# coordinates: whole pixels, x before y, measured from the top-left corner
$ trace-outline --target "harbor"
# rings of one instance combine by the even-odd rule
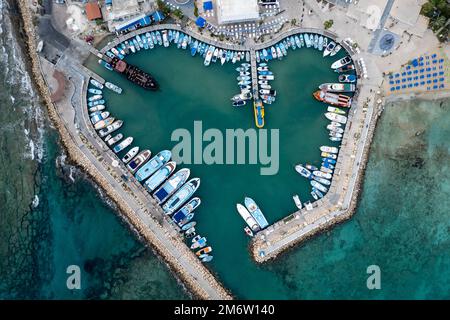
[[[84,85],[80,88],[75,86],[59,101],[53,101],[55,108],[54,121],[64,123],[59,129],[70,154],[105,189],[137,231],[151,244],[197,296],[207,299],[227,299],[232,297],[217,280],[212,270],[217,270],[226,283],[236,283],[236,275],[224,274],[239,257],[246,274],[254,272],[254,265],[244,257],[249,238],[242,231],[246,214],[239,216],[235,205],[241,201],[253,217],[252,204],[246,204],[244,199],[252,198],[271,224],[267,226],[264,220],[260,220],[250,243],[251,256],[257,262],[266,262],[298,243],[351,217],[355,209],[369,149],[377,118],[382,110],[384,102],[380,89],[383,79],[374,63],[363,63],[370,60],[368,52],[358,52],[347,42],[330,32],[319,29],[293,28],[262,44],[235,45],[212,40],[176,25],[161,24],[144,28],[119,36],[98,51],[91,48],[92,55],[86,65],[87,69],[76,70],[79,65],[68,60],[71,80]],[[189,128],[199,116],[207,127],[232,128],[238,120],[243,128],[284,128],[287,122],[292,126],[283,137],[281,169],[277,178],[255,177],[255,167],[247,166],[231,171],[213,166],[186,165],[202,183],[195,195],[185,201],[201,198],[202,204],[198,207],[196,231],[207,237],[214,248],[214,260],[204,261],[197,258],[204,252],[190,250],[199,248],[185,239],[179,228],[158,203],[145,186],[137,181],[124,162],[116,154],[133,145],[128,141],[118,149],[105,143],[98,132],[119,119],[127,124],[119,131],[143,150],[150,147],[154,156],[163,150],[170,150],[173,144],[168,135],[174,128]],[[97,61],[122,43],[143,34],[164,30],[175,30],[216,48],[244,53],[242,60],[234,64],[203,66],[198,56],[194,58],[201,71],[192,67],[187,54],[182,58],[178,47],[158,48],[144,57],[143,52],[127,57],[127,64],[142,68],[158,81],[161,90],[144,93],[131,81],[98,65]],[[343,137],[335,136],[341,144],[334,163],[333,177],[325,195],[314,200],[309,197],[311,185],[295,172],[294,167],[300,163],[320,163],[320,146],[329,146],[330,137],[325,129],[327,105],[315,100],[312,95],[320,86],[337,82],[338,75],[329,69],[331,64],[347,55],[351,57],[358,78],[355,95],[347,107]],[[261,60],[261,52],[265,49],[277,46],[291,36],[307,33],[326,36],[344,47],[341,55],[324,61],[319,50],[305,49],[290,52],[284,61],[272,60],[269,71]],[[243,63],[250,65],[251,82],[254,103],[246,109],[235,108],[229,101],[236,93],[236,80],[227,76]],[[102,83],[108,80],[125,90],[121,95],[105,90],[102,98],[107,108],[94,116],[87,111],[101,104],[90,103],[92,78]],[[261,72],[272,72],[277,78],[272,82],[278,93],[276,102],[262,105],[263,123],[259,124],[257,106],[263,88],[257,79],[262,76]],[[287,89],[277,84],[282,77],[284,85],[288,76],[293,76],[285,65],[295,58],[300,56],[303,64],[295,77],[308,68],[308,63],[317,68]],[[186,85],[176,90],[182,98],[170,97],[170,74],[176,73],[189,84],[194,84],[212,70],[218,74],[195,86]],[[161,107],[165,103],[169,106],[184,106],[183,110],[177,110],[179,119],[173,124]],[[42,89],[50,86],[53,66],[42,59],[44,66],[39,72],[48,75]],[[299,194],[305,208],[294,212],[293,194]],[[204,92],[214,92],[217,101],[227,101],[227,109],[222,102],[210,107],[210,98]],[[212,192],[218,184],[227,193],[227,199]],[[301,156],[289,147],[297,144],[302,152]],[[163,169],[169,164],[169,158],[155,170]],[[311,140],[306,143],[297,141],[300,131],[304,140]],[[218,230],[216,225],[228,225],[228,230]],[[296,87],[304,88],[304,92],[296,94]],[[168,64],[178,55],[174,67]],[[147,127],[151,128],[151,135],[142,131]],[[136,107],[145,108],[145,112],[136,112]],[[116,118],[102,124],[110,115]],[[158,61],[166,61],[167,65],[158,66]],[[229,177],[230,181],[221,181],[223,176]],[[339,119],[333,114],[328,120]],[[201,263],[211,261],[210,267]],[[217,114],[221,114],[219,127]],[[216,60],[221,61],[217,53]]]

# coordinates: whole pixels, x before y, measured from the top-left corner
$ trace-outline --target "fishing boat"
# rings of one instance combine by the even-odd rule
[[[205,254],[212,252],[212,248],[209,246],[204,248],[203,248],[200,250],[196,252],[197,257],[198,256],[202,256],[200,255]]]
[[[349,56],[345,56],[345,57],[334,62],[331,66],[332,69],[337,69],[342,67],[346,65],[351,63],[352,61],[351,57]]]
[[[127,137],[127,138],[114,147],[113,150],[115,153],[119,153],[120,152],[129,146],[133,141],[133,137]]]
[[[324,194],[320,191],[317,189],[313,187],[312,190],[315,194],[317,194],[319,198],[323,198],[324,196]]]
[[[332,174],[333,172],[334,171],[330,168],[329,168],[322,166],[320,169],[320,171],[327,173],[328,173]]]
[[[324,173],[318,170],[314,171],[313,170],[313,174],[318,177],[320,177],[326,179],[331,179],[332,177],[332,175],[328,173]]]
[[[325,91],[319,90],[315,92],[314,91],[313,96],[319,101],[320,101],[336,106],[344,107],[348,107],[351,105],[351,101],[352,101],[350,97],[342,94],[338,94],[332,93]]]
[[[260,80],[274,80],[274,75],[259,75],[258,78]]]
[[[326,152],[321,152],[321,157],[325,157],[333,159],[337,159],[337,155],[335,154],[330,153]]]
[[[327,112],[326,114],[325,112],[325,117],[330,120],[333,121],[344,124],[347,122],[347,118],[346,116],[331,112]]]
[[[221,65],[222,65],[226,62],[227,52],[226,50],[222,50],[221,48],[222,52],[220,54]]]
[[[324,83],[319,86],[319,87],[322,91],[323,90],[330,92],[354,92],[356,87],[354,84],[344,83]]]
[[[167,30],[164,30],[160,33],[162,33],[162,37],[163,45],[164,47],[168,47],[169,45],[168,35]]]
[[[344,115],[347,113],[343,110],[335,107],[329,106],[328,105],[327,110],[329,112],[335,113],[337,114]]]
[[[198,188],[200,184],[200,177],[191,179],[178,189],[167,201],[162,207],[163,211],[167,214],[171,214],[183,205],[195,192]]]
[[[102,99],[102,95],[94,95],[90,97],[89,96],[88,101],[94,101]]]
[[[244,226],[244,231],[249,237],[253,237],[254,235],[254,234],[250,228],[251,227],[246,226],[245,228]]]
[[[89,94],[90,93],[98,95],[102,94],[102,91],[98,89],[90,88],[88,90]]]
[[[133,173],[137,171],[138,168],[142,165],[149,159],[151,155],[151,151],[147,149],[148,150],[144,150],[137,155],[127,166],[129,170]]]
[[[237,210],[240,215],[244,220],[249,227],[250,227],[252,231],[258,231],[260,228],[254,217],[253,217],[247,209],[247,208],[243,206],[244,205],[238,203],[236,206]]]
[[[324,192],[325,193],[329,190],[324,186],[318,182],[314,180],[311,180],[310,183],[312,186],[320,191]]]
[[[341,133],[336,132],[332,131],[329,133],[330,138],[331,137],[336,138],[342,138],[343,136],[343,134]]]
[[[332,164],[336,164],[336,160],[328,158],[322,158],[323,163],[324,162],[327,162]]]
[[[295,204],[299,210],[302,209],[302,204],[300,199],[298,195],[294,195],[293,198]]]
[[[338,73],[342,73],[350,71],[355,70],[355,66],[353,64],[350,64],[346,65],[340,68],[333,70]]]
[[[168,162],[171,157],[171,151],[167,150],[163,150],[147,162],[136,172],[135,176],[139,182],[141,182],[148,178],[166,163]]]
[[[333,51],[330,53],[330,56],[333,56],[337,54],[341,49],[342,48],[341,45],[337,44]]]
[[[118,142],[119,141],[123,138],[123,134],[121,133],[118,134],[108,140],[107,143],[110,147],[111,146]]]
[[[184,224],[187,217],[194,212],[194,211],[201,203],[201,199],[197,197],[193,197],[195,198],[190,199],[183,207],[175,212],[172,216],[172,220],[176,223],[180,225]]]
[[[184,168],[174,174],[165,182],[154,192],[154,196],[159,203],[163,202],[167,199],[182,185],[186,182],[190,174],[190,169]]]
[[[199,41],[195,40],[191,47],[190,51],[191,55],[191,56],[195,56],[196,53],[198,48],[198,42]]]
[[[329,130],[332,132],[334,132],[342,134],[344,133],[344,130],[341,128],[330,125],[328,125],[327,128]]]
[[[301,175],[304,177],[309,179],[311,176],[311,172],[300,164],[299,164],[295,166],[295,170]]]
[[[94,124],[94,129],[97,130],[103,129],[108,126],[112,124],[114,122],[115,118],[113,117],[109,117]]]
[[[338,148],[334,147],[326,146],[321,146],[320,149],[321,153],[322,152],[337,154],[339,152]]]
[[[147,189],[149,192],[153,192],[156,188],[166,180],[175,169],[177,164],[173,161],[169,161],[168,163],[159,169],[147,180],[146,181],[144,185]]]
[[[120,128],[123,124],[123,122],[122,120],[118,120],[109,125],[105,128],[100,130],[99,131],[98,133],[100,137],[104,137]]]
[[[219,48],[215,48],[214,52],[213,53],[212,59],[211,61],[215,63],[217,60],[219,52]]]
[[[126,164],[132,159],[136,156],[140,149],[139,146],[134,146],[136,147],[131,148],[124,156],[122,159],[122,162]]]
[[[319,51],[322,51],[323,50],[323,46],[324,40],[323,36],[320,36],[318,42],[318,47]]]
[[[265,124],[264,117],[264,106],[260,100],[256,100],[255,102],[254,100],[254,111],[255,123],[258,128],[263,128]]]
[[[105,109],[105,105],[97,105],[93,107],[91,107],[89,108],[89,112],[96,112],[101,111]]]
[[[278,58],[277,57],[277,52],[276,50],[272,45],[271,50],[271,55],[273,58],[274,59]]]
[[[92,114],[90,119],[91,123],[95,125],[97,123],[100,121],[109,117],[110,113],[107,111],[103,112],[99,111]]]
[[[206,245],[207,241],[207,239],[206,237],[202,237],[193,242],[193,243],[190,248],[193,250],[197,249],[202,248]]]
[[[312,171],[318,170],[319,169],[315,166],[310,164],[305,164],[305,165],[304,167],[309,170]]]
[[[328,180],[314,175],[313,174],[312,179],[320,183],[325,186],[328,186],[332,183]]]
[[[121,88],[114,84],[110,82],[105,82],[105,87],[119,94],[123,93],[122,92],[122,88]]]
[[[253,199],[245,196],[244,203],[247,209],[251,215],[256,221],[261,229],[263,229],[269,225],[261,210]]]
[[[312,193],[311,194],[314,199],[317,200],[319,199],[318,195],[316,194],[314,190],[310,192]]]
[[[213,57],[213,53],[215,48],[212,46],[210,46],[206,54],[205,61],[204,59],[204,64],[205,66],[209,66],[212,58]]]
[[[336,43],[334,41],[330,41],[326,47],[323,53],[323,57],[325,57],[331,54],[335,48],[336,47]]]
[[[356,75],[350,74],[340,74],[338,78],[339,82],[344,83],[352,83],[356,82]]]
[[[195,227],[197,223],[194,221],[192,221],[181,227],[181,231],[186,231],[190,229]]]
[[[300,39],[298,36],[299,35],[295,35],[294,37],[295,43],[298,48],[301,48],[302,47]]]

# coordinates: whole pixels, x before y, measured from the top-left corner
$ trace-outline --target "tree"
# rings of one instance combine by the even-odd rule
[[[177,9],[173,11],[173,15],[179,19],[182,19],[184,16],[183,12],[179,9]]]
[[[324,22],[324,28],[327,29],[331,28],[334,22],[333,20],[328,20]]]
[[[294,26],[296,25],[297,21],[296,19],[292,19],[291,21],[291,25]]]
[[[197,17],[199,16],[198,8],[195,2],[194,3],[194,16]]]

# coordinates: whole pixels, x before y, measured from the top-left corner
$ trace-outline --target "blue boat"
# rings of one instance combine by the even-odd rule
[[[200,198],[196,197],[194,197],[186,204],[180,209],[173,214],[172,219],[174,222],[178,224],[182,222],[188,215],[192,214],[197,207],[201,204],[201,202]]]
[[[175,169],[177,164],[173,161],[171,161],[157,171],[146,181],[144,185],[147,189],[149,192],[153,192],[156,188],[166,180]]]
[[[329,158],[322,158],[322,161],[325,162],[333,164],[336,164],[336,160]]]
[[[169,29],[168,34],[168,38],[169,42],[172,42],[173,38],[173,34],[172,30]]]
[[[319,198],[323,198],[324,196],[322,192],[317,189],[313,187],[312,190],[313,192],[319,196]]]
[[[138,42],[136,38],[133,38],[132,41],[136,50],[139,51],[140,51],[141,48],[140,47]]]
[[[154,196],[159,203],[163,202],[178,189],[181,185],[185,183],[189,177],[190,173],[190,170],[186,168],[183,168],[170,177],[165,183],[154,192]]]
[[[335,166],[328,162],[324,162],[322,163],[323,167],[333,169],[334,167]]]
[[[197,52],[198,45],[198,41],[196,39],[195,42],[192,44],[191,49],[191,56],[195,56]]]
[[[183,40],[185,36],[183,33],[180,33],[177,44],[177,48],[181,48]]]
[[[158,45],[162,45],[162,39],[161,35],[159,31],[156,31],[156,36],[158,44]]]
[[[147,43],[148,43],[150,49],[153,49],[154,47],[154,45],[152,37],[150,33],[148,31],[145,35],[147,39]]]
[[[262,229],[263,229],[269,225],[266,219],[254,200],[248,197],[245,197],[245,201],[244,202],[246,207],[252,216],[256,221],[260,227]]]
[[[193,195],[200,185],[200,178],[193,178],[188,181],[173,194],[162,207],[163,211],[168,215],[173,213],[179,208]]]
[[[90,93],[98,95],[96,94],[102,94],[102,91],[98,89],[90,88],[88,90],[89,94]]]
[[[103,105],[105,102],[105,100],[101,99],[103,100],[97,100],[88,102],[88,106],[91,107],[99,105]]]
[[[289,39],[291,46],[293,50],[297,50],[295,49],[297,48],[295,40],[293,36],[292,35]]]
[[[147,37],[146,36],[142,36],[142,40],[143,44],[145,50],[148,50],[149,49],[149,45],[147,39]]]
[[[155,32],[151,32],[152,41],[154,45],[157,45],[157,40]]]
[[[163,150],[151,159],[143,166],[139,169],[135,175],[136,179],[141,182],[149,177],[166,163],[168,162],[171,157],[171,152],[167,150]]]

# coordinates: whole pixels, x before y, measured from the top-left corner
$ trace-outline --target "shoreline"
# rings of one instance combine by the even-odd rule
[[[36,45],[33,40],[36,38],[32,15],[26,0],[18,0],[17,5],[20,14],[21,24],[25,49],[24,53],[30,58],[30,74],[33,82],[47,111],[50,121],[58,131],[60,141],[68,157],[91,179],[95,182],[116,205],[119,210],[120,215],[124,217],[147,242],[151,244],[153,249],[160,256],[173,272],[177,274],[184,284],[193,295],[201,299],[211,299],[211,297],[205,289],[199,286],[195,279],[182,268],[179,263],[161,244],[161,240],[158,239],[139,218],[136,214],[121,198],[117,191],[107,182],[105,177],[101,175],[85,155],[80,152],[68,130],[62,122],[54,104],[50,99],[51,95],[41,70],[39,57],[36,50]],[[233,297],[229,291],[223,287],[210,270],[203,266],[203,276],[217,292],[221,299],[232,299]],[[177,239],[172,238],[173,245],[176,245]],[[153,220],[156,218],[149,217]]]

